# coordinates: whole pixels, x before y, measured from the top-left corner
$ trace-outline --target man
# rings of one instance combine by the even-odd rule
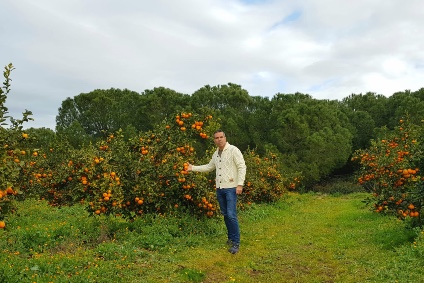
[[[220,206],[221,213],[223,214],[228,236],[227,244],[230,246],[228,251],[233,254],[237,253],[239,251],[240,241],[240,232],[236,209],[237,203],[237,195],[242,193],[246,172],[246,165],[241,151],[236,147],[227,142],[225,134],[222,130],[217,130],[214,134],[214,142],[217,146],[216,150],[213,154],[209,163],[204,165],[196,166],[189,164],[188,167],[188,171],[203,172],[208,172],[216,170],[216,194],[218,202]]]

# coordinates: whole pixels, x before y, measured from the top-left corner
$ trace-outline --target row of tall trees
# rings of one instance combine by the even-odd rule
[[[68,141],[75,147],[80,147],[105,135],[122,129],[128,136],[153,129],[155,125],[178,112],[211,113],[218,119],[228,137],[229,142],[237,145],[242,150],[254,148],[261,152],[271,149],[282,157],[284,167],[303,172],[305,185],[310,185],[336,172],[348,168],[350,157],[355,150],[365,148],[370,145],[370,140],[376,137],[382,128],[392,129],[403,116],[408,115],[412,122],[419,122],[424,116],[424,88],[414,92],[409,91],[399,92],[387,97],[373,93],[353,94],[341,100],[319,100],[303,93],[287,94],[279,93],[270,98],[266,97],[252,96],[239,85],[229,83],[225,85],[212,86],[206,85],[190,95],[179,93],[168,88],[160,87],[140,93],[126,89],[115,89],[97,90],[87,93],[83,93],[63,101],[56,119],[56,132],[45,129],[31,129],[35,132],[44,132],[41,136],[45,139],[55,138]],[[40,146],[47,143],[40,141]]]

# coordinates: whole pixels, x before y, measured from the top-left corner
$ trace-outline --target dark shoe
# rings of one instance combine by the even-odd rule
[[[232,254],[236,254],[239,250],[239,245],[237,244],[233,244],[229,249],[228,251]]]

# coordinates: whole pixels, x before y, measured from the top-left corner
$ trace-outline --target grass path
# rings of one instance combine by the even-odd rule
[[[395,247],[411,240],[411,231],[405,230],[404,225],[390,218],[385,218],[369,212],[362,203],[363,195],[353,195],[341,197],[310,195],[291,195],[287,201],[272,207],[257,206],[251,211],[240,213],[240,222],[242,234],[242,244],[240,253],[232,255],[227,252],[223,244],[225,237],[212,239],[203,245],[186,251],[175,258],[175,270],[182,269],[191,281],[195,281],[195,270],[204,273],[204,278],[198,282],[310,282],[389,282],[385,274],[386,261],[396,261]],[[170,279],[163,282],[176,282]]]

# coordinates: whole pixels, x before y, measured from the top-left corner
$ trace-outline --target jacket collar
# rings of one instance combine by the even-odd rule
[[[227,150],[230,145],[228,141],[227,141],[223,149],[224,152],[226,150],[226,148]],[[219,148],[217,148],[216,150],[218,153],[219,149]]]

